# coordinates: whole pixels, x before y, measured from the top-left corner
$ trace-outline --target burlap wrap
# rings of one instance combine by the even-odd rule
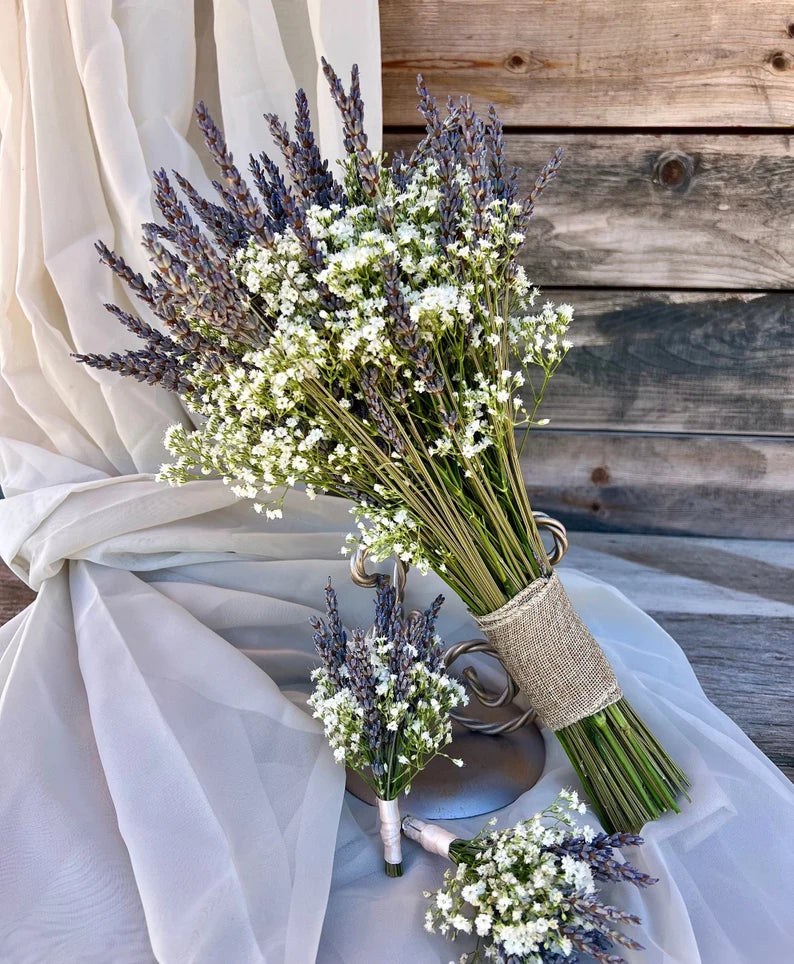
[[[556,731],[595,713],[620,699],[622,693],[611,667],[599,645],[574,610],[558,576],[555,572],[549,579],[538,579],[499,609],[478,619],[478,624],[490,643],[499,654],[507,670],[527,697],[544,725]]]

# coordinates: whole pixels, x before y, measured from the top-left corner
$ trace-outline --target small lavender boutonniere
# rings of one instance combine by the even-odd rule
[[[394,588],[384,581],[377,590],[374,623],[367,632],[356,628],[349,639],[339,616],[336,594],[330,584],[326,588],[326,621],[313,619],[314,645],[324,664],[311,674],[316,686],[308,702],[322,723],[336,760],[357,772],[377,796],[387,876],[402,876],[398,795],[409,791],[412,779],[452,741],[450,710],[469,701],[463,686],[446,673],[435,622],[444,597],[440,595],[425,612],[413,611],[406,618]],[[457,765],[462,767],[462,761],[450,758]]]
[[[445,873],[444,886],[434,894],[424,893],[433,902],[426,914],[425,928],[454,938],[459,934],[478,935],[477,948],[461,957],[461,963],[484,959],[509,964],[574,964],[581,952],[604,964],[627,964],[610,949],[616,944],[638,951],[643,946],[616,929],[615,924],[640,925],[640,918],[599,901],[595,881],[627,882],[643,888],[658,881],[614,856],[614,849],[642,844],[642,837],[626,833],[596,834],[590,827],[578,828],[572,814],[587,812],[575,792],[564,791],[546,810],[506,830],[485,830],[471,840],[458,839],[450,832],[409,815],[402,821],[404,835],[419,842],[427,850],[448,857],[458,868]]]

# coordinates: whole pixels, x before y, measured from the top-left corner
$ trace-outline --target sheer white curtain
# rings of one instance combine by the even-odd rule
[[[349,585],[338,548],[351,523],[343,502],[292,497],[283,521],[267,523],[215,481],[170,490],[153,482],[165,426],[186,416],[174,396],[76,366],[68,352],[118,350],[126,335],[101,306],[124,298],[91,248],[99,236],[143,269],[137,238],[140,222],[152,219],[149,169],[176,167],[204,188],[208,185],[191,112],[195,100],[205,99],[239,158],[265,146],[263,111],[291,116],[293,89],[303,84],[318,112],[322,148],[333,157],[342,146],[317,64],[322,53],[341,69],[360,63],[370,131],[380,130],[378,18],[376,0],[241,0],[142,2],[99,0],[10,0],[0,6],[0,479],[7,497],[0,505],[0,555],[40,593],[34,604],[0,631],[0,960],[15,963],[136,962],[444,962],[461,951],[422,931],[422,890],[439,884],[441,863],[406,847],[406,875],[396,882],[383,877],[373,810],[344,797],[343,776],[299,700],[312,663],[307,622],[331,573],[351,622],[369,622],[370,595]],[[694,779],[693,805],[649,828],[641,863],[663,880],[646,894],[613,894],[643,914],[647,964],[743,964],[788,959],[794,940],[789,896],[794,890],[794,795],[789,783],[704,696],[676,643],[617,592],[570,570],[564,580],[575,603],[608,652],[626,691]],[[531,814],[575,778],[554,740],[543,781],[511,807],[504,820]],[[474,633],[460,602],[448,600],[441,627],[451,642]],[[438,592],[438,581],[413,579],[410,596],[420,603]],[[476,819],[461,823],[461,835],[480,829]]]

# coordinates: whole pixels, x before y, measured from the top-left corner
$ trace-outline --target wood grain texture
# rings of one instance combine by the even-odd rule
[[[546,286],[591,286],[720,289],[794,289],[794,143],[788,135],[603,134],[555,135],[518,134],[507,137],[507,159],[522,168],[521,190],[528,193],[537,174],[559,145],[565,152],[561,173],[539,202],[521,258],[534,282]],[[387,151],[412,150],[418,138],[414,133],[387,134],[384,143]]]
[[[589,530],[794,539],[794,514],[791,509],[794,468],[794,445],[790,440],[748,437],[550,430],[535,430],[526,448],[521,464],[532,504],[560,518],[568,527]]]
[[[432,89],[444,95],[471,93],[478,107],[493,101],[500,108],[505,124],[544,126],[791,126],[794,107],[794,43],[789,28],[794,16],[791,4],[779,0],[652,0],[416,0],[380,0],[385,124],[415,125],[415,75],[420,71]]]
[[[649,613],[675,638],[685,652],[707,696],[742,727],[744,731],[790,778],[794,780],[794,709],[780,682],[794,678],[794,618],[760,619],[754,616],[709,614],[695,615]]]
[[[0,627],[24,609],[28,605],[32,602],[36,595],[7,568],[4,564],[0,561]]]
[[[700,538],[575,531],[570,534],[570,549],[563,562],[594,575],[619,588],[641,609],[657,613],[742,615],[763,618],[794,617],[794,541]]]
[[[794,702],[789,697],[786,681],[794,678],[794,543],[751,540],[709,539],[571,532],[571,548],[562,565],[575,567],[614,585],[661,624],[684,649],[708,697],[739,724],[748,735],[790,778],[794,779]]]
[[[571,332],[575,345],[550,384],[541,414],[550,418],[554,428],[565,428],[794,436],[794,294],[734,294],[592,290],[556,292],[552,289],[542,292],[556,302],[569,301],[576,307]]]

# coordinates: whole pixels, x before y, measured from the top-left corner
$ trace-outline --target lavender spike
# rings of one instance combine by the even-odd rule
[[[272,243],[272,237],[266,229],[263,213],[256,203],[239,171],[233,162],[233,155],[228,151],[224,136],[214,123],[204,103],[200,101],[196,108],[197,119],[209,151],[221,171],[225,184],[225,192],[221,195],[229,201],[233,211],[240,218],[246,229],[266,243]]]

